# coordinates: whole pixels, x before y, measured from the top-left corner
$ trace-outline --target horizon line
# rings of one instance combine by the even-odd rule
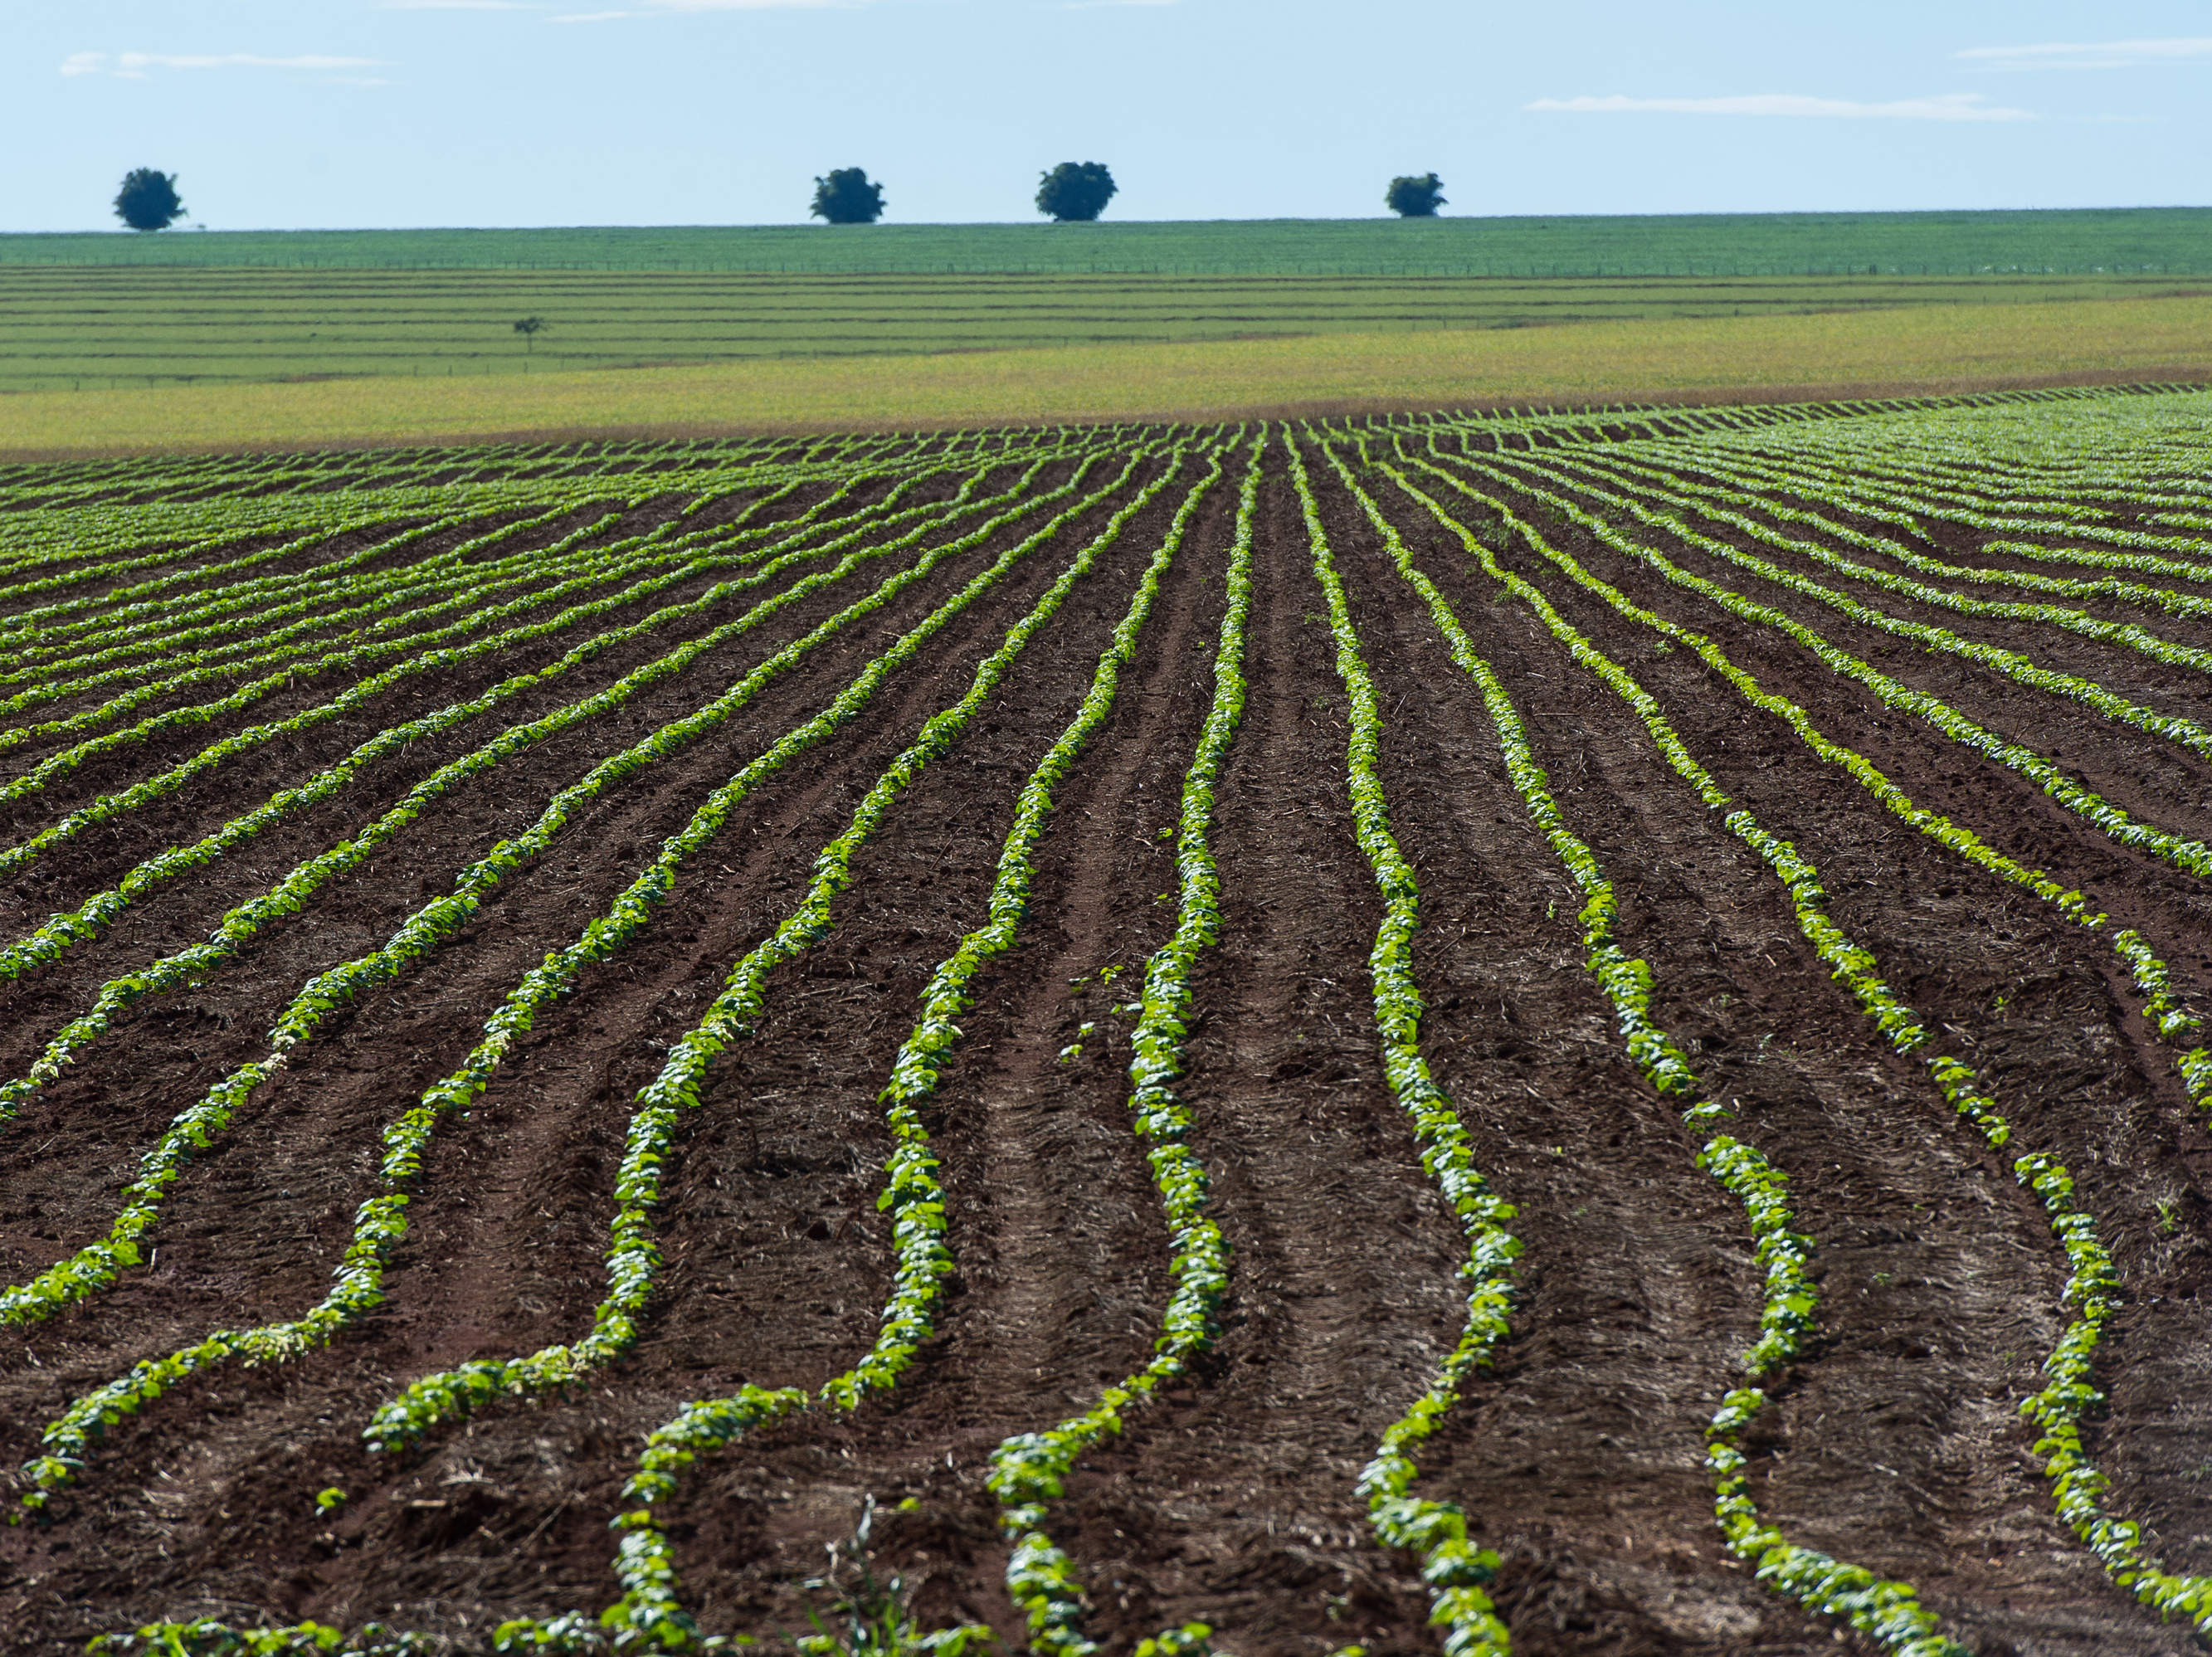
[[[1292,224],[1365,225],[1416,223],[1478,224],[1570,220],[1646,219],[1764,219],[1803,217],[1899,217],[2124,212],[2212,212],[2212,203],[2089,204],[2058,207],[1809,208],[1648,212],[1576,212],[1438,215],[1425,219],[1400,219],[1384,214],[1352,216],[1279,215],[1230,218],[1121,219],[1069,222],[1029,220],[922,220],[848,226],[793,220],[740,223],[586,223],[495,226],[438,224],[334,227],[240,227],[218,229],[202,225],[151,233],[107,225],[66,229],[0,230],[0,238],[88,237],[146,240],[149,244],[195,240],[201,235],[380,235],[443,234],[498,235],[592,232],[746,232],[996,229],[1020,228],[1058,232],[1187,226]]]

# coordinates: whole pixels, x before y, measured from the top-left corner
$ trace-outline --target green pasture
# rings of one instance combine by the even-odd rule
[[[2212,209],[2166,208],[2019,211],[1365,219],[941,225],[787,226],[266,232],[229,231],[0,235],[0,265],[126,265],[372,269],[496,268],[824,274],[1134,274],[1231,276],[1716,276],[2212,273]],[[899,185],[888,179],[894,221]]]
[[[2173,278],[2138,276],[1519,278],[1291,276],[806,275],[554,270],[80,267],[0,264],[0,392],[362,376],[456,377],[761,359],[888,355],[1325,335],[1511,329],[1554,325],[1762,316],[2119,298],[2172,290]],[[544,331],[527,339],[514,327],[524,317],[543,318]]]

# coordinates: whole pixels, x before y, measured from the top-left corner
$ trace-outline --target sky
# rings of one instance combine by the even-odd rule
[[[1061,160],[1105,161],[1121,187],[1109,217],[1152,219],[1373,216],[1392,175],[1438,172],[1452,215],[2170,205],[2212,202],[2212,7],[2196,3],[1856,0],[1847,6],[1632,0],[0,0],[0,231],[110,228],[116,183],[135,166],[175,173],[191,219],[211,228],[805,223],[815,175],[855,165],[884,185],[888,222],[1032,221],[1038,174]]]

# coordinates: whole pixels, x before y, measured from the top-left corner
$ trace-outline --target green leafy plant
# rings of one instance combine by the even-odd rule
[[[1335,646],[1335,665],[1348,704],[1347,780],[1357,837],[1384,899],[1384,915],[1369,956],[1385,1077],[1413,1124],[1423,1165],[1462,1223],[1470,1252],[1462,1272],[1471,1286],[1462,1335],[1422,1397],[1384,1433],[1378,1454],[1363,1471],[1356,1489],[1368,1504],[1370,1526],[1384,1545],[1416,1554],[1432,1595],[1431,1623],[1445,1629],[1448,1657],[1507,1657],[1510,1635],[1486,1590],[1499,1567],[1497,1555],[1471,1544],[1462,1509],[1410,1494],[1419,1471],[1411,1454],[1458,1399],[1468,1378],[1488,1363],[1510,1329],[1513,1266],[1522,1245],[1505,1228],[1516,1210],[1488,1190],[1453,1102],[1434,1078],[1420,1051],[1419,1023],[1425,1004],[1413,968],[1413,939],[1419,925],[1419,879],[1392,835],[1380,764],[1382,715],[1375,683],[1360,654],[1358,629],[1297,443],[1287,445],[1292,480],[1300,501],[1315,576],[1324,592]]]
[[[1764,1290],[1759,1338],[1742,1357],[1743,1369],[1756,1378],[1790,1361],[1813,1329],[1820,1296],[1808,1271],[1813,1241],[1793,1228],[1784,1174],[1754,1146],[1713,1128],[1731,1113],[1706,1098],[1686,1053],[1650,1014],[1655,982],[1648,963],[1627,956],[1614,938],[1617,895],[1591,847],[1568,828],[1503,682],[1480,653],[1440,592],[1417,568],[1400,533],[1340,464],[1339,476],[1383,539],[1392,558],[1448,640],[1455,662],[1476,680],[1505,754],[1508,774],[1540,830],[1587,900],[1581,913],[1588,965],[1612,1005],[1630,1057],[1660,1095],[1685,1102],[1684,1124],[1706,1138],[1696,1162],[1742,1203],[1751,1224]],[[1709,1466],[1716,1475],[1717,1514],[1732,1551],[1755,1563],[1761,1581],[1811,1608],[1842,1619],[1899,1657],[1965,1657],[1966,1648],[1943,1636],[1911,1587],[1791,1542],[1760,1518],[1750,1497],[1739,1435],[1766,1400],[1756,1387],[1733,1390],[1709,1432]],[[1685,749],[1643,689],[1563,620],[1535,587],[1498,562],[1488,547],[1469,535],[1463,541],[1488,572],[1530,606],[1575,657],[1632,703],[1668,759],[1687,774],[1711,809],[1729,802]],[[1821,895],[1807,867],[1739,810],[1727,823],[1790,871],[1801,922],[1819,947],[1870,984],[1870,962],[1819,913]],[[1884,1009],[1884,1029],[1917,1028],[1901,1009]],[[1468,1572],[1472,1581],[1495,1564],[1478,1559]],[[1445,1543],[1455,1539],[1448,1520],[1437,1521]],[[1309,506],[1310,534],[1318,535],[1318,514]],[[1427,502],[1401,477],[1401,487]]]
[[[1177,824],[1178,912],[1175,932],[1146,963],[1141,1002],[1121,1010],[1139,1015],[1132,1042],[1130,1108],[1168,1217],[1174,1287],[1150,1364],[1106,1391],[1094,1407],[1043,1431],[1014,1434],[993,1451],[987,1484],[1000,1504],[1000,1531],[1012,1545],[1006,1578],[1010,1596],[1026,1618],[1031,1649],[1049,1657],[1085,1657],[1099,1648],[1082,1633],[1083,1588],[1074,1563],[1046,1531],[1049,1502],[1063,1494],[1066,1478],[1085,1451],[1121,1429],[1125,1412],[1140,1405],[1214,1342],[1216,1308],[1227,1284],[1228,1243],[1206,1211],[1209,1182],[1203,1165],[1186,1143],[1192,1119],[1171,1089],[1184,1066],[1193,966],[1218,939],[1219,880],[1210,839],[1215,788],[1242,714],[1246,687],[1243,665],[1252,593],[1250,570],[1262,440],[1253,446],[1243,479],[1226,578],[1226,603],[1214,660],[1214,694],[1192,763],[1185,774]],[[1160,1639],[1194,1638],[1192,1652],[1206,1650],[1204,1625],[1197,1634],[1173,1630]],[[1117,963],[1100,970],[1102,987],[1122,970]],[[1170,533],[1178,540],[1187,525],[1180,521]]]
[[[93,1446],[117,1421],[151,1404],[181,1380],[230,1360],[276,1363],[321,1346],[382,1302],[384,1264],[407,1231],[408,1191],[437,1126],[483,1090],[539,1009],[572,991],[584,967],[617,953],[646,927],[688,857],[712,841],[733,808],[757,784],[854,719],[891,672],[1061,525],[1119,487],[1119,482],[1076,504],[1000,557],[874,661],[827,708],[788,732],[710,797],[640,875],[574,942],[525,975],[485,1024],[483,1035],[462,1065],[384,1131],[386,1191],[362,1204],[332,1291],[301,1318],[252,1330],[220,1332],[165,1357],[143,1360],[125,1375],[81,1396],[42,1432],[43,1454],[25,1465],[24,1512],[40,1511],[52,1490],[76,1481]],[[693,736],[720,724],[811,644],[874,610],[963,543],[936,547],[915,566],[769,658],[714,703],[596,768],[584,781],[562,792],[521,841],[503,843],[463,874],[456,895],[426,907],[378,954],[314,979],[271,1034],[280,1058],[363,981],[390,974],[440,932],[453,930],[477,907],[473,883],[495,881],[538,853],[577,804]],[[900,1293],[926,1305],[946,1266],[934,1234],[943,1227],[940,1204],[916,1213],[935,1220],[911,1241],[917,1280]],[[909,1109],[894,1113],[894,1130],[906,1144],[894,1156],[894,1193],[900,1167],[925,1168],[927,1137]],[[890,1318],[869,1378],[895,1376],[914,1350],[896,1335],[918,1314]],[[239,1097],[260,1077],[239,1073],[229,1084]],[[1139,462],[1132,457],[1121,475],[1125,481]],[[986,538],[992,525],[964,541]]]
[[[1111,707],[1118,683],[1180,532],[1155,555],[1075,717],[1024,786],[1000,855],[984,927],[966,935],[931,977],[916,1023],[900,1047],[879,1099],[894,1144],[878,1207],[893,1217],[894,1280],[876,1343],[857,1364],[819,1389],[821,1405],[846,1411],[897,1382],[934,1328],[935,1307],[952,1268],[937,1161],[916,1106],[935,1091],[939,1073],[962,1033],[953,1019],[969,1005],[973,979],[988,961],[1014,945],[1031,877],[1030,854],[1042,833],[1054,790]],[[651,1435],[623,1496],[638,1505],[615,1521],[622,1537],[614,1569],[626,1592],[599,1619],[616,1643],[688,1652],[702,1638],[683,1601],[672,1545],[652,1506],[673,1494],[680,1470],[763,1421],[810,1406],[806,1394],[792,1389],[769,1392],[749,1386],[724,1399],[690,1405]],[[777,950],[800,949],[826,930],[827,893],[844,875],[835,843],[821,857],[810,901],[763,949],[740,963],[704,1022],[684,1040],[680,1070],[693,1098],[708,1060],[758,1011],[759,981]],[[1112,518],[1010,634],[1005,659],[1060,605],[1071,588],[1180,469],[1180,458]],[[949,732],[971,711],[964,706],[937,716],[932,724]],[[1217,460],[1186,507],[1220,475]],[[978,683],[995,683],[995,671],[987,662]]]

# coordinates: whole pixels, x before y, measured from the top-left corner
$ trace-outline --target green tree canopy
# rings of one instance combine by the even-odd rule
[[[1431,172],[1421,176],[1400,176],[1392,180],[1386,194],[1386,206],[1402,217],[1436,217],[1437,209],[1445,203],[1441,180],[1437,173]]]
[[[834,169],[825,177],[817,176],[811,214],[833,224],[874,222],[884,211],[882,185],[870,181],[862,167]]]
[[[175,188],[176,176],[142,167],[127,173],[112,203],[115,213],[130,228],[140,231],[164,230],[186,210]]]
[[[1043,174],[1035,201],[1039,211],[1059,222],[1095,221],[1118,190],[1106,165],[1088,161],[1081,163],[1064,162]]]

